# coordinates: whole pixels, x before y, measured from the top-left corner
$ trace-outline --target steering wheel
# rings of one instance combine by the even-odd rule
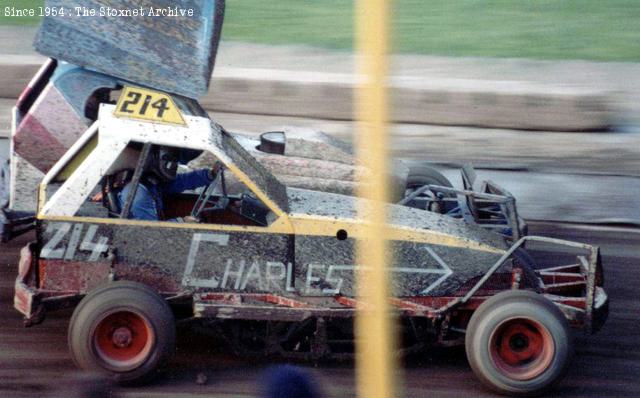
[[[227,193],[224,172],[224,166],[220,164],[218,173],[212,182],[208,184],[200,194],[194,205],[191,212],[191,216],[198,219],[203,215],[209,212],[223,210],[227,208],[230,202]],[[220,186],[221,195],[214,195],[219,184]]]

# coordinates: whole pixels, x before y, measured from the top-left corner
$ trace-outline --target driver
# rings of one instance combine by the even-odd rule
[[[214,180],[220,168],[220,164],[216,163],[211,169],[203,169],[177,174],[178,162],[178,150],[164,146],[154,146],[151,151],[145,171],[141,178],[133,200],[128,218],[142,220],[164,220],[164,212],[163,195],[168,194],[174,194],[206,186]],[[118,194],[119,207],[122,209],[130,191],[133,187],[129,181]],[[179,219],[170,219],[169,221],[183,221]]]

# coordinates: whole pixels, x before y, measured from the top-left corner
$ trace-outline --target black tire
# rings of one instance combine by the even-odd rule
[[[158,367],[167,361],[173,353],[175,344],[175,321],[171,310],[165,300],[149,287],[139,283],[127,281],[117,281],[100,286],[88,294],[76,308],[70,321],[68,333],[68,342],[72,358],[79,368],[109,374],[116,382],[124,384],[135,384],[147,381],[154,375]]]
[[[513,290],[499,293],[484,302],[472,316],[467,329],[465,345],[468,361],[474,372],[481,382],[493,390],[503,394],[526,396],[539,394],[549,388],[564,375],[573,353],[573,341],[568,322],[560,310],[551,302],[539,294],[522,290]]]
[[[435,185],[453,188],[452,183],[441,173],[432,167],[424,165],[418,165],[410,168],[405,187],[405,197],[409,195],[417,189],[425,185]],[[443,214],[450,210],[448,207],[455,207],[455,205],[447,206],[436,206],[426,209],[421,205],[420,201],[412,200],[405,205],[405,206],[423,209]],[[455,195],[444,195],[447,197],[455,197]]]
[[[452,188],[454,187],[448,178],[434,168],[426,165],[418,165],[410,168],[406,185],[407,189],[414,189],[426,185],[437,185]]]

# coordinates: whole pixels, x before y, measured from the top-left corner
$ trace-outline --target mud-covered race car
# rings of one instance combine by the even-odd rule
[[[245,351],[320,359],[348,354],[352,349],[352,321],[357,309],[366,311],[367,303],[354,299],[355,241],[362,237],[362,220],[356,216],[357,197],[285,186],[221,127],[204,115],[183,115],[168,94],[128,86],[124,90],[166,100],[164,110],[153,109],[155,120],[144,120],[126,113],[126,95],[115,105],[101,104],[98,118],[45,175],[40,186],[37,215],[37,241],[22,249],[14,304],[30,325],[41,322],[48,311],[77,304],[69,326],[69,347],[78,367],[107,373],[123,383],[146,380],[169,359],[174,348],[176,308],[189,304],[189,319],[198,320]],[[473,370],[485,384],[501,392],[515,394],[540,392],[561,378],[573,351],[570,326],[590,332],[597,331],[607,316],[607,296],[602,287],[602,265],[597,247],[529,235],[514,242],[474,224],[422,209],[389,203],[389,227],[393,261],[390,267],[393,297],[389,299],[402,325],[402,348],[408,350],[464,344]],[[163,218],[156,221],[130,219],[131,204],[148,165],[148,156],[158,146],[169,147],[201,162],[220,162],[224,167],[213,182],[199,191],[166,195]],[[566,255],[567,262],[544,268],[537,267],[523,248],[524,242],[551,245]],[[120,187],[108,182],[128,169],[132,186],[122,207],[109,200]],[[164,119],[168,108],[179,114],[179,119]]]
[[[129,83],[120,79],[51,59],[46,61],[26,89],[13,110],[12,127],[11,168],[4,171],[0,191],[7,200],[0,200],[0,239],[6,241],[31,229],[36,206],[37,187],[45,174],[96,118],[98,104],[108,102],[112,97],[119,98],[122,86]],[[426,162],[409,167],[400,160],[395,160],[389,173],[392,187],[392,201],[444,214],[500,232],[514,241],[527,234],[526,222],[518,216],[514,197],[507,191],[493,182],[487,181],[477,184],[474,170],[468,165],[461,169],[463,189],[455,189],[449,180]],[[243,134],[233,134],[240,144],[266,168],[287,186],[350,195],[355,193],[357,173],[364,171],[356,165],[349,145],[319,131],[291,127],[280,131],[262,134],[259,140]],[[174,96],[174,101],[183,113],[198,115],[206,114],[195,100]],[[43,152],[45,142],[47,150]]]
[[[358,199],[339,189],[352,188],[356,167],[342,143],[309,134],[301,141],[293,134],[264,136],[266,143],[235,137],[210,119],[197,100],[207,93],[219,41],[225,1],[193,0],[195,18],[149,19],[73,17],[44,19],[35,41],[36,50],[50,58],[22,94],[13,112],[9,212],[2,211],[9,236],[25,231],[30,222],[29,212],[36,212],[36,241],[22,249],[13,302],[29,326],[42,322],[48,311],[75,306],[68,333],[71,355],[79,368],[103,372],[122,382],[144,382],[172,356],[176,320],[200,322],[238,351],[318,359],[351,355],[353,348],[352,322],[357,311],[367,311],[367,302],[354,299],[354,273],[361,268],[354,259],[354,243],[362,237],[362,220],[357,217]],[[390,302],[399,316],[402,351],[418,351],[430,346],[465,345],[472,370],[488,386],[503,393],[526,394],[543,391],[559,379],[571,359],[571,327],[594,333],[606,319],[608,300],[603,285],[601,260],[597,247],[528,235],[510,194],[489,181],[473,191],[475,176],[470,168],[463,169],[463,190],[454,190],[447,179],[424,167],[415,173],[392,171],[400,203],[388,205],[392,292]],[[222,164],[215,180],[202,189],[164,195],[164,210],[157,220],[132,219],[132,207],[138,190],[148,189],[143,180],[150,167],[149,158],[163,147],[182,154],[183,170]],[[537,264],[529,254],[537,244],[556,251],[553,264]],[[70,7],[95,4],[78,0],[46,0],[47,6]],[[122,0],[101,0],[99,4],[122,7]],[[323,177],[316,173],[326,169],[334,172]],[[328,159],[318,159],[318,153],[333,155]],[[150,5],[161,6],[166,2],[150,0]]]

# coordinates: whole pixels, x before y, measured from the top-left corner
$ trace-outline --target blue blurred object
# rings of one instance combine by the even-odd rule
[[[300,368],[289,365],[272,366],[266,370],[263,379],[263,385],[264,389],[263,394],[263,398],[320,398],[319,390],[312,376],[307,372]]]

